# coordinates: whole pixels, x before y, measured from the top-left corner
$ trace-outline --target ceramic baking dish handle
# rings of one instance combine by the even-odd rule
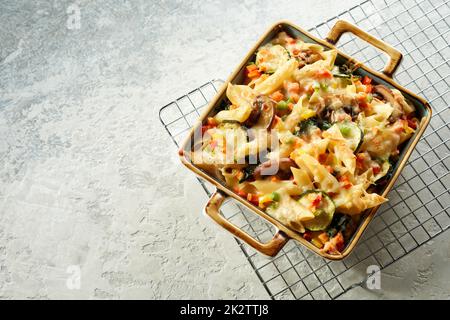
[[[384,68],[383,73],[388,76],[391,77],[400,63],[402,58],[402,54],[397,50],[386,43],[376,38],[352,24],[347,21],[343,20],[338,20],[332,28],[326,38],[328,42],[334,45],[338,42],[339,39],[344,33],[349,32],[370,44],[371,44],[385,53],[389,56],[389,60]]]
[[[289,237],[278,229],[273,238],[268,243],[262,243],[257,240],[227,220],[220,212],[220,208],[227,196],[227,195],[218,190],[210,198],[205,208],[206,214],[212,218],[216,222],[236,237],[243,241],[261,253],[273,257],[278,253],[289,240]]]

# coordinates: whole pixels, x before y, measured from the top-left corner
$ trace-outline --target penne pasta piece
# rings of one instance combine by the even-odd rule
[[[300,188],[304,191],[310,190],[314,188],[313,184],[307,172],[304,170],[293,167],[291,167],[291,170],[293,174],[294,178],[294,180],[299,188]]]
[[[337,51],[335,50],[330,50],[322,52],[322,57],[323,57],[325,62],[324,65],[330,70],[332,70],[334,66],[335,60],[337,56]]]
[[[355,174],[356,164],[356,157],[353,153],[353,151],[344,143],[342,143],[337,145],[333,148],[334,154],[339,162],[341,162],[352,176]]]
[[[295,157],[294,161],[298,164],[299,167],[306,168],[313,180],[319,187],[319,189],[325,191],[329,193],[335,193],[339,192],[340,186],[339,182],[336,179],[330,172],[314,158],[307,154],[303,154]]]
[[[268,194],[284,188],[290,184],[292,184],[292,182],[288,181],[281,181],[261,180],[257,180],[249,184],[253,185],[256,189],[256,190],[262,194]]]
[[[336,197],[333,199],[336,205],[337,211],[351,215],[360,214],[366,210],[377,206],[387,201],[387,199],[375,193],[367,193],[364,189],[363,185],[355,185],[349,189],[342,192]]]
[[[257,94],[250,87],[243,85],[234,85],[229,83],[226,91],[227,97],[234,106],[237,106],[237,108],[230,110],[222,110],[215,116],[215,120],[220,123],[226,121],[237,121],[241,123],[245,122],[248,118],[252,110],[252,104]]]
[[[267,95],[275,91],[282,85],[284,81],[290,78],[298,66],[298,61],[295,59],[291,59],[285,63],[278,68],[277,71],[262,82],[256,85],[254,89],[257,92],[261,94]]]

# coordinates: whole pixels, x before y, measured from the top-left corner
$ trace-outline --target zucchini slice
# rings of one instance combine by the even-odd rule
[[[360,127],[356,124],[352,122],[346,121],[342,122],[340,122],[336,123],[339,128],[342,135],[346,140],[349,147],[355,152],[357,151],[361,144],[362,144],[364,135],[363,132]]]
[[[256,59],[255,63],[260,70],[267,73],[274,73],[280,66],[284,64],[288,61],[290,57],[288,52],[283,46],[279,45],[268,45],[261,47],[258,51],[256,55]]]
[[[309,190],[301,195],[298,201],[304,206],[311,210],[315,217],[311,220],[306,221],[302,222],[305,228],[311,231],[318,231],[325,230],[330,224],[333,218],[335,210],[335,204],[325,191],[321,191],[313,190]]]

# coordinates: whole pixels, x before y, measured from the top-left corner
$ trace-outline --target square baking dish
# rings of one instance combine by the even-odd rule
[[[308,241],[303,238],[301,233],[291,229],[241,197],[222,182],[216,179],[192,163],[188,156],[194,140],[194,134],[205,121],[207,117],[214,115],[217,108],[226,97],[226,90],[228,83],[239,84],[244,81],[244,69],[248,62],[252,61],[259,47],[272,40],[279,32],[284,31],[293,37],[301,39],[306,42],[319,44],[328,49],[336,49],[338,53],[335,65],[351,64],[357,66],[353,73],[362,76],[368,75],[377,83],[399,90],[416,108],[416,115],[419,120],[419,125],[413,136],[403,145],[399,158],[394,168],[391,178],[382,190],[381,194],[384,198],[390,191],[427,126],[431,118],[431,108],[427,101],[393,81],[392,76],[402,59],[402,55],[399,51],[348,22],[344,20],[338,20],[327,35],[326,40],[319,39],[297,26],[287,21],[281,21],[273,25],[259,40],[223,85],[187,136],[179,151],[179,155],[183,164],[201,178],[206,180],[214,185],[216,189],[206,205],[204,212],[225,229],[261,253],[272,257],[276,255],[290,239],[296,240],[321,257],[332,260],[342,260],[352,252],[367,227],[374,217],[379,207],[375,207],[362,214],[361,222],[341,254],[335,255],[325,253]],[[220,207],[229,196],[274,226],[276,231],[272,239],[264,244],[260,242],[227,220],[220,212]],[[378,72],[369,68],[341,51],[334,46],[342,35],[347,32],[351,33],[382,51],[388,56],[388,61],[383,71]]]

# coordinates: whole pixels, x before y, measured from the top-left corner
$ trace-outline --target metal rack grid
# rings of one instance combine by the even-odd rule
[[[245,244],[236,239],[244,254],[272,299],[335,299],[356,285],[364,285],[367,275],[366,270],[369,265],[379,265],[381,270],[443,232],[450,227],[450,172],[450,109],[447,103],[450,99],[448,78],[450,74],[449,20],[450,10],[449,0],[398,0],[372,1],[368,0],[309,30],[313,34],[323,38],[338,19],[346,19],[404,52],[404,59],[394,78],[399,83],[426,98],[433,107],[433,115],[430,124],[416,148],[388,197],[390,201],[382,206],[352,254],[343,261],[328,261],[309,251],[295,241],[290,241],[274,259],[267,258],[255,252]],[[214,80],[192,91],[162,108],[160,112],[160,119],[169,134],[177,145],[197,119],[203,109],[216,92],[222,81]],[[234,202],[228,201],[222,208],[222,214],[239,227],[261,241],[268,241],[273,235],[272,226]],[[379,51],[354,37],[344,34],[340,40],[338,47],[376,70],[381,70],[385,62]],[[206,192],[210,195],[214,188],[199,179]]]

